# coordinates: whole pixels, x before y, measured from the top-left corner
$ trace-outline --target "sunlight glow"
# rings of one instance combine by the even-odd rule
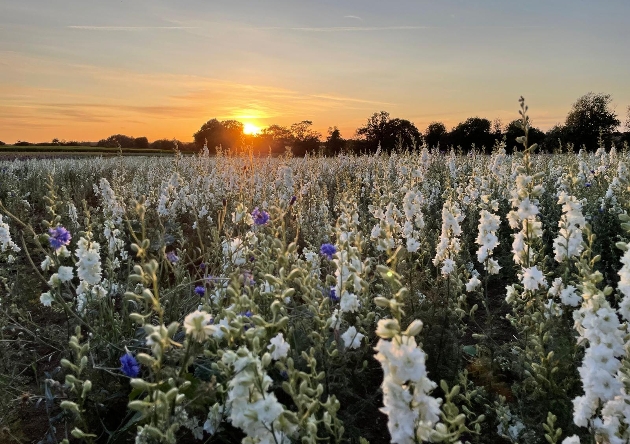
[[[245,123],[243,129],[243,133],[246,134],[250,135],[254,135],[258,134],[261,130],[261,128],[251,123]]]

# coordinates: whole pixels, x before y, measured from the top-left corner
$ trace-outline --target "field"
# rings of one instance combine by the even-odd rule
[[[630,319],[630,254],[627,247],[630,198],[627,147],[539,154],[524,141],[518,153],[508,156],[500,144],[488,155],[431,149],[368,156],[310,157],[197,156],[0,160],[0,330],[0,442],[180,443],[184,442],[305,443],[327,442],[624,443],[630,439],[630,365],[628,323]]]
[[[74,157],[97,156],[109,157],[121,155],[126,156],[149,156],[172,155],[174,151],[150,149],[124,148],[120,149],[116,148],[110,148],[83,146],[61,146],[55,145],[43,146],[25,146],[5,145],[0,147],[0,160],[54,157]]]

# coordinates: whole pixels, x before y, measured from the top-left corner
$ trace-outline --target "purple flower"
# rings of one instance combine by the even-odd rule
[[[337,294],[335,286],[330,288],[329,297],[333,303],[339,302],[340,298]]]
[[[199,266],[199,267],[201,270],[205,270],[206,266],[206,264],[202,262]]]
[[[196,286],[194,290],[195,293],[200,296],[204,296],[206,291],[204,286]]]
[[[295,195],[291,197],[289,205],[293,205],[296,202],[297,198]]]
[[[140,365],[134,357],[131,354],[127,353],[120,357],[121,366],[120,369],[126,376],[131,377],[138,377],[140,370]]]
[[[254,220],[255,225],[264,225],[269,221],[270,217],[268,213],[264,211],[260,211],[258,207],[256,207],[251,214],[251,215]]]
[[[60,249],[63,246],[68,246],[72,237],[70,233],[67,229],[62,226],[57,226],[57,227],[49,229],[49,242],[52,248],[56,250]]]
[[[177,255],[176,255],[174,251],[169,251],[166,255],[167,259],[172,263],[176,263],[179,259]]]
[[[331,261],[332,257],[336,252],[337,251],[335,246],[329,243],[323,243],[320,249],[320,254],[321,254]]]
[[[590,187],[591,185],[591,183],[586,183],[585,185],[586,187]]]
[[[243,274],[244,285],[253,286],[255,283],[254,277],[252,273],[248,271],[244,271]]]

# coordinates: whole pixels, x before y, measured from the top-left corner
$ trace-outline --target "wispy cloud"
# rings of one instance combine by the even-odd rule
[[[362,32],[385,31],[401,31],[410,30],[431,29],[431,26],[388,26],[366,27],[359,27],[353,26],[351,27],[269,27],[259,28],[257,29],[272,30],[287,30],[292,31],[315,32]]]
[[[363,19],[361,17],[353,15],[347,15],[343,17],[345,18],[354,19],[362,21]]]
[[[194,29],[198,29],[198,27],[184,26],[102,26],[80,25],[74,25],[70,26],[67,26],[67,28],[72,29],[92,31],[135,31],[158,30],[179,30]]]

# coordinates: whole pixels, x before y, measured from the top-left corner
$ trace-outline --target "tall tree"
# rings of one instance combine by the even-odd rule
[[[616,114],[611,108],[612,99],[610,95],[601,93],[596,94],[589,92],[578,99],[572,106],[571,110],[567,116],[565,126],[567,139],[575,145],[579,147],[585,145],[588,149],[593,151],[597,148],[600,131],[601,129],[604,141],[609,141],[613,132],[621,123]]]
[[[306,120],[292,124],[290,130],[293,137],[293,153],[297,156],[302,156],[310,152],[315,152],[319,146],[321,135],[320,133],[312,129],[312,121]]]
[[[389,151],[396,147],[398,143],[401,143],[403,148],[409,148],[420,145],[423,137],[413,123],[407,120],[398,118],[390,119],[389,113],[385,111],[381,111],[372,115],[367,121],[365,125],[356,129],[356,135],[365,141],[366,146],[369,151],[374,151],[380,143],[382,150]]]
[[[445,126],[442,122],[431,122],[425,131],[424,138],[425,144],[430,148],[434,148],[439,145],[443,148],[445,148],[447,144],[447,138],[448,132]]]
[[[326,140],[326,148],[325,155],[336,155],[340,153],[344,149],[345,145],[345,141],[342,137],[339,130],[336,126],[334,127],[328,127],[328,136]]]
[[[204,123],[200,129],[193,135],[196,146],[201,149],[207,139],[207,145],[211,153],[214,152],[216,147],[220,146],[224,148],[235,148],[241,145],[243,134],[243,123],[233,120],[220,121],[215,118]]]
[[[467,152],[474,144],[477,149],[485,148],[488,153],[494,144],[495,140],[495,136],[491,132],[491,123],[488,119],[476,117],[472,117],[457,125],[449,134],[449,143],[455,147],[460,146]]]

